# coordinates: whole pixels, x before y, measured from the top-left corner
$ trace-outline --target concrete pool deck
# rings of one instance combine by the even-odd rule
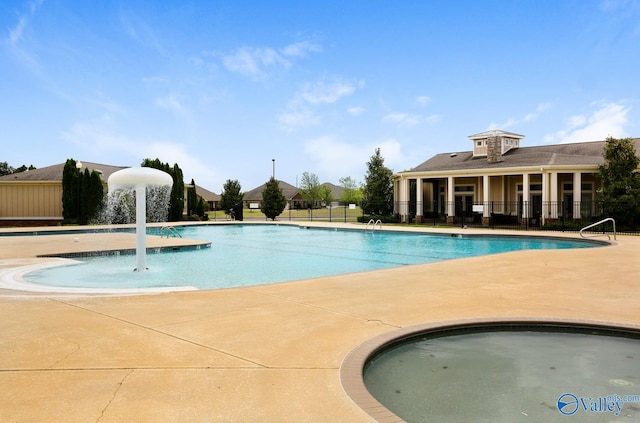
[[[603,248],[517,252],[279,284],[230,289],[127,296],[96,296],[0,291],[0,422],[46,421],[51,422],[249,422],[367,422],[374,421],[347,396],[340,383],[340,365],[349,352],[372,337],[401,328],[420,324],[462,319],[516,318],[585,320],[640,325],[640,237],[618,236],[617,244]],[[46,237],[0,237],[0,270],[39,260],[33,256],[83,244],[87,248],[108,243],[126,248],[127,237],[116,239],[116,234],[84,234],[78,243],[59,234]],[[502,234],[507,232],[466,229],[464,233]],[[355,227],[351,224],[331,224],[337,227]]]

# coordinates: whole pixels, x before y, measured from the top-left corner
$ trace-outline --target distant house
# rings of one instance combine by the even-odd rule
[[[245,208],[254,209],[260,209],[262,201],[262,193],[266,187],[266,183],[245,193],[243,199]],[[299,194],[299,189],[294,186],[283,181],[278,180],[278,184],[287,202],[287,209],[289,206],[294,207],[295,202],[303,200],[302,199]]]
[[[339,204],[340,198],[344,190],[344,188],[327,182],[321,185],[326,186],[330,188],[333,200],[330,205],[332,206],[336,206]]]
[[[209,210],[217,210],[219,206],[220,199],[220,195],[210,191],[202,187],[195,183],[196,192],[203,200],[209,204]],[[185,186],[185,190],[189,188],[193,185],[189,184]],[[185,197],[185,213],[187,213],[186,206],[186,194]]]
[[[300,193],[300,189],[286,182],[278,180],[279,186],[282,190],[287,202],[286,210],[290,207],[294,209],[305,209],[309,206],[308,202],[304,199]],[[261,207],[262,197],[262,193],[266,187],[266,183],[245,193],[244,198],[245,208],[251,208],[258,209]],[[332,193],[333,199],[332,205],[336,205],[342,193],[343,188],[330,183],[323,183],[322,186],[326,186],[330,188]],[[321,204],[321,200],[316,200],[314,207],[329,206],[329,204]]]
[[[37,169],[6,175],[0,177],[0,226],[16,226],[57,225],[63,222],[62,196],[62,177],[65,163],[58,164]],[[106,191],[108,178],[112,173],[127,168],[122,166],[117,166],[88,162],[82,162],[82,172],[86,169],[98,171],[100,175]],[[219,196],[196,185],[196,192],[206,200],[211,206],[216,207],[219,200]],[[189,187],[186,183],[185,190]],[[185,203],[187,197],[185,192]]]
[[[560,219],[579,219],[595,214],[597,190],[601,188],[601,182],[597,176],[600,164],[604,163],[603,152],[605,141],[521,147],[522,135],[499,130],[492,130],[469,136],[474,148],[469,151],[440,153],[409,170],[397,173],[393,176],[395,211],[404,222],[414,220],[420,222],[427,218],[443,219],[450,223],[466,219],[477,219],[487,226],[495,219],[508,219],[537,224]],[[636,153],[640,155],[640,139],[635,138]]]

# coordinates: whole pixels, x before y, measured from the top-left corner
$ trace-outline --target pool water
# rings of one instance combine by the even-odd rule
[[[370,361],[364,371],[364,382],[371,394],[386,407],[407,422],[561,422],[573,421],[586,422],[605,422],[640,421],[640,339],[579,333],[523,331],[471,333],[407,342],[382,353]],[[628,399],[624,404],[613,403],[616,397]]]
[[[74,259],[75,265],[57,267],[34,271],[25,275],[24,279],[33,283],[56,286],[111,289],[188,286],[200,289],[212,289],[263,284],[366,271],[511,251],[535,249],[587,248],[602,244],[577,240],[525,237],[482,237],[422,234],[405,232],[317,229],[286,225],[217,225],[213,226],[188,226],[179,229],[184,238],[211,241],[211,247],[198,250],[161,252],[147,255],[148,272],[131,272],[136,263],[133,255],[105,256]]]

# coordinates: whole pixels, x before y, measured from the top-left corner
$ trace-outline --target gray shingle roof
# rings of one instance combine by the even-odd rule
[[[220,195],[210,191],[204,188],[197,184],[195,185],[196,189],[196,193],[202,197],[205,201],[211,201],[213,202],[220,201]]]
[[[488,163],[486,157],[473,157],[473,151],[453,153],[441,153],[436,155],[410,170],[410,172],[495,169],[517,167],[542,166],[554,165],[559,166],[601,165],[604,161],[603,156],[604,141],[549,145],[544,146],[522,147],[511,150],[504,154],[502,162],[494,163]],[[636,153],[640,156],[640,138],[635,138]]]
[[[262,193],[266,186],[266,183],[260,186],[253,189],[245,193],[243,200],[246,201],[262,201]],[[281,188],[284,196],[287,200],[290,200],[298,193],[299,189],[292,185],[280,180],[278,180],[279,187]]]
[[[326,186],[330,188],[334,199],[335,201],[339,200],[344,190],[344,188],[328,182],[326,182],[321,184],[322,186]]]
[[[62,163],[27,171],[1,176],[0,181],[62,181],[63,171],[65,163]],[[111,174],[117,171],[127,168],[127,166],[116,166],[87,162],[82,162],[83,166],[82,170],[89,167],[90,170],[100,170],[102,181],[106,182]]]
[[[63,172],[65,163],[62,163],[27,171],[6,175],[0,177],[0,182],[5,181],[62,181]],[[97,170],[101,172],[101,180],[106,183],[110,175],[117,171],[128,168],[128,166],[117,166],[81,161],[83,165],[82,169],[89,168],[90,170]],[[196,184],[196,192],[207,201],[220,201],[220,195],[214,193]]]

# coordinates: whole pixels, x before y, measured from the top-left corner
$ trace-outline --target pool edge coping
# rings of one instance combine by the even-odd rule
[[[493,325],[499,326],[518,325],[555,325],[567,327],[587,327],[597,329],[616,331],[631,331],[640,333],[640,324],[580,319],[528,317],[513,318],[478,318],[447,320],[420,324],[409,326],[383,333],[367,340],[353,349],[344,357],[339,369],[339,379],[344,392],[362,411],[378,422],[399,423],[406,421],[387,408],[374,397],[365,386],[363,375],[365,366],[369,359],[381,351],[403,340],[407,340],[415,336],[446,330],[462,329],[474,326],[486,327]]]

